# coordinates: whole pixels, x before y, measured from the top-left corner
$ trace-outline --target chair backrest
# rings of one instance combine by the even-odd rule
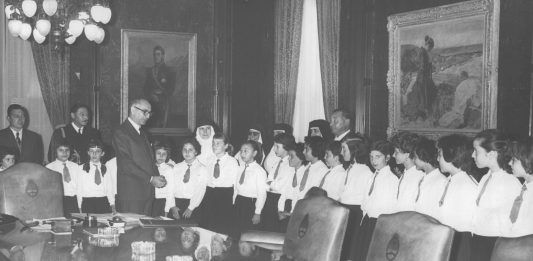
[[[498,238],[495,244],[491,257],[491,261],[529,261],[533,260],[533,235],[526,236],[515,238]]]
[[[440,261],[449,260],[454,235],[455,231],[451,228],[441,224],[433,218],[416,212],[401,212],[394,214],[382,215],[378,218],[372,238],[366,261],[380,260],[397,261]]]
[[[61,174],[50,170],[40,165],[32,163],[20,163],[0,173],[0,213],[3,213],[15,216],[23,220],[30,220],[33,218],[46,218],[59,217],[63,216],[63,187]]]
[[[349,210],[328,197],[322,196],[312,196],[298,201],[290,218],[283,247],[283,252],[286,257],[296,260],[319,261],[336,261],[340,259],[340,253],[347,223]]]

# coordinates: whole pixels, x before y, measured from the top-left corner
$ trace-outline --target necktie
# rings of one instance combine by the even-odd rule
[[[95,183],[96,185],[100,185],[101,183],[101,176],[100,171],[97,165],[95,164],[94,163],[95,171]]]
[[[282,164],[283,160],[280,160],[278,164],[274,173],[274,177],[273,180],[277,180],[276,179],[279,173],[280,165]]]
[[[78,130],[78,132],[81,136],[82,132],[82,128],[81,126]]]
[[[368,193],[369,197],[372,193],[374,188],[376,178],[379,173],[378,169],[377,171],[376,169],[373,180],[371,184],[371,186]]]
[[[300,191],[300,192],[304,190],[306,182],[308,178],[311,165],[311,163],[306,169],[302,178],[299,189]]]
[[[416,202],[418,201],[421,191],[421,185],[425,177],[424,175],[420,180],[418,184],[418,188],[417,195],[415,201]]]
[[[214,178],[219,178],[220,174],[220,167],[219,163],[220,159],[217,159],[217,161],[215,165],[214,166],[214,172],[213,174]]]
[[[443,205],[445,197],[446,197],[447,192],[449,185],[451,182],[451,176],[448,180],[447,184],[446,185],[443,193],[440,200],[439,201],[439,207],[441,207]]]
[[[190,170],[191,164],[187,164],[188,167],[183,178],[183,183],[188,183],[190,179]]]
[[[400,192],[401,184],[405,175],[405,172],[401,177],[398,184],[397,195],[397,200],[399,197]]]
[[[491,173],[486,181],[483,186],[476,200],[476,205],[479,206],[480,201],[486,189],[486,188],[492,177],[492,173]]]
[[[63,163],[63,180],[67,183],[69,183],[71,180],[71,178],[69,170],[66,165],[66,163]]]
[[[296,168],[293,176],[292,187],[295,188],[297,187],[297,171]]]
[[[353,164],[351,164],[346,171],[346,175],[344,185],[346,185],[348,180],[349,173],[353,166]]]
[[[16,132],[16,139],[17,145],[20,151],[21,148],[21,141],[19,132]]]
[[[242,184],[244,183],[245,177],[245,173],[247,169],[248,165],[249,164],[246,164],[244,169],[241,175],[239,180],[239,184],[243,185]]]
[[[520,195],[515,199],[510,213],[510,219],[512,223],[515,223],[517,219],[520,209],[523,199],[523,195],[524,193],[527,189],[526,183],[524,183],[522,187]]]
[[[319,186],[319,188],[322,188],[325,182],[326,178],[329,174],[331,171],[330,169],[324,176],[321,181],[321,182]]]

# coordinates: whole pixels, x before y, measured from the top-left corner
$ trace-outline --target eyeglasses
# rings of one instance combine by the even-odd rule
[[[153,114],[153,112],[148,110],[142,109],[136,106],[132,106],[135,108],[142,112],[144,112],[142,113],[146,116],[149,116]]]

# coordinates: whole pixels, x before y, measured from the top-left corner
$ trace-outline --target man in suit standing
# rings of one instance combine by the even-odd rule
[[[13,149],[19,153],[17,162],[32,162],[38,164],[43,164],[44,154],[42,138],[40,135],[32,131],[25,129],[26,117],[25,112],[26,112],[25,108],[18,104],[11,104],[8,108],[7,117],[10,127],[0,130],[0,146],[4,146]]]
[[[87,162],[88,158],[87,149],[88,151],[88,144],[90,140],[101,140],[101,135],[99,131],[89,126],[90,120],[90,110],[86,105],[80,104],[75,104],[70,111],[71,123],[55,129],[52,135],[48,151],[48,162],[52,162],[56,159],[55,154],[56,148],[61,141],[62,140],[66,140],[72,147],[71,155],[72,161],[81,164]]]
[[[143,99],[138,99],[131,102],[129,109],[129,116],[123,123],[114,133],[112,142],[116,154],[117,162],[117,210],[120,212],[129,212],[148,215],[152,215],[152,206],[155,196],[155,191],[154,187],[160,188],[166,186],[166,181],[164,177],[159,175],[154,155],[147,136],[142,126],[146,124],[152,113],[150,103]]]
[[[337,141],[343,142],[344,141],[346,136],[351,132],[350,127],[352,118],[351,113],[350,114],[347,110],[341,109],[335,109],[331,117],[331,121],[330,125],[332,133],[335,135],[334,140]]]

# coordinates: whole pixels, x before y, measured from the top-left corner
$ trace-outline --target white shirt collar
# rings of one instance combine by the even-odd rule
[[[79,127],[73,122],[71,122],[71,124],[74,129],[77,133],[80,133],[80,129],[81,129],[81,133],[83,133],[84,127],[82,126],[83,127]]]
[[[343,139],[350,131],[350,129],[347,130],[347,131],[342,134],[338,136],[336,136],[334,140],[337,141],[339,141]]]
[[[14,130],[14,129],[10,127],[10,129],[12,132],[15,138],[16,137],[17,131],[19,133],[19,138],[22,139],[22,137],[23,129],[19,130],[19,131]]]
[[[140,134],[140,128],[141,126],[133,121],[129,116],[128,118],[129,122],[130,122],[136,131]]]

